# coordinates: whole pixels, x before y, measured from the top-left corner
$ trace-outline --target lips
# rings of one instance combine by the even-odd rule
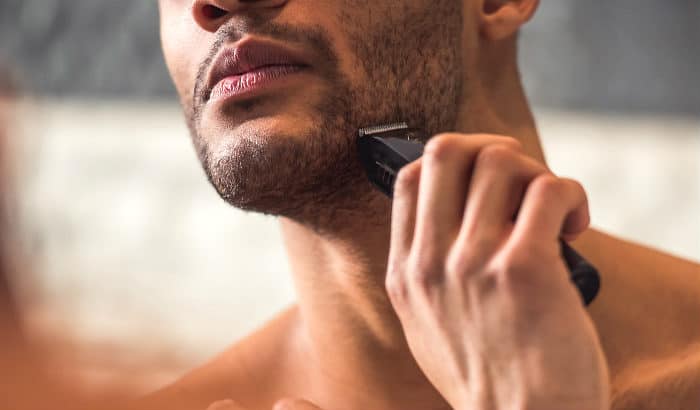
[[[252,40],[242,41],[237,47],[224,49],[216,59],[210,72],[204,97],[205,101],[213,100],[230,95],[239,95],[260,87],[270,82],[308,67],[303,58],[293,51],[275,44]]]

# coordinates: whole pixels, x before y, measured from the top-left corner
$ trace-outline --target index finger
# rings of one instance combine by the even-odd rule
[[[512,237],[515,241],[528,240],[556,241],[562,236],[571,239],[583,232],[588,226],[590,222],[590,217],[587,198],[584,190],[578,182],[570,179],[556,177],[552,175],[543,175],[533,181],[527,189],[523,202],[517,217]]]

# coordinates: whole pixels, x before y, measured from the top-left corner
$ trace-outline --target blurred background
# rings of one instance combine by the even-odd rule
[[[31,329],[74,351],[70,359],[97,381],[153,363],[154,371],[132,375],[135,385],[146,390],[171,380],[241,337],[294,299],[287,266],[275,220],[234,210],[225,205],[208,185],[196,159],[159,49],[157,1],[131,0],[0,0],[0,64],[11,67],[26,96],[19,104],[12,125],[17,195],[16,219],[27,258],[32,263],[33,274],[16,280]],[[543,0],[538,15],[523,33],[521,47],[522,72],[537,115],[549,163],[555,172],[581,180],[589,194],[593,225],[603,231],[700,262],[700,24],[700,3],[694,0],[591,0]]]

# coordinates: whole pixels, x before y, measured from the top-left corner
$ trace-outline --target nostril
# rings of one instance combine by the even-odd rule
[[[227,14],[226,10],[220,8],[215,6],[210,5],[206,5],[202,8],[201,12],[204,17],[208,19],[213,20],[220,18]]]

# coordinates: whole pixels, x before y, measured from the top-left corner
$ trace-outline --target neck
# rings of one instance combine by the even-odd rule
[[[340,235],[330,238],[288,219],[281,218],[281,226],[298,296],[305,346],[314,365],[312,378],[319,391],[319,401],[332,404],[335,397],[344,397],[349,408],[427,408],[439,408],[444,405],[443,400],[424,376],[415,362],[404,339],[402,330],[384,289],[384,275],[389,244],[390,201],[384,200],[386,220],[369,228],[364,221],[348,220],[345,227],[358,227],[354,232],[349,228]]]
[[[419,369],[406,343],[401,326],[387,297],[384,284],[390,236],[391,201],[377,193],[369,198],[366,215],[335,209],[333,230],[318,230],[287,218],[281,218],[281,227],[298,296],[300,312],[307,346],[318,370],[318,386],[324,386],[321,395],[329,395],[329,404],[333,400],[332,396],[353,397],[355,408],[409,409],[414,408],[436,409],[449,407]],[[461,108],[456,130],[460,132],[489,132],[515,136],[523,141],[534,157],[542,158],[533,120],[523,95],[510,93],[509,110],[473,112]],[[487,106],[494,104],[493,97],[483,98],[481,104],[464,104],[464,106]],[[481,124],[475,124],[464,119],[478,118]]]

